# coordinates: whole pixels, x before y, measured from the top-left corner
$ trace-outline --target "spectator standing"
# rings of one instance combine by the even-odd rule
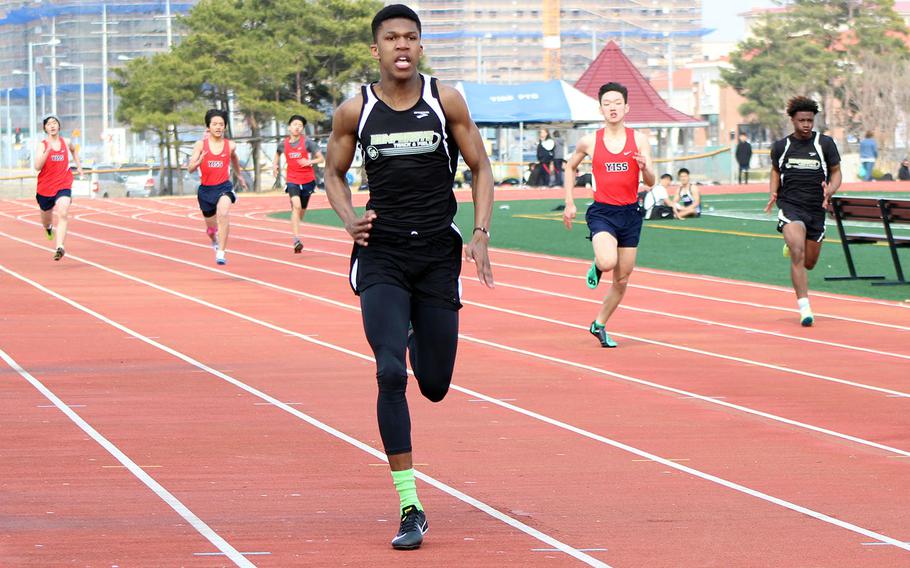
[[[738,184],[748,184],[749,169],[752,155],[752,147],[745,133],[740,133],[738,143],[735,151],[735,155],[739,168]]]
[[[864,138],[860,143],[860,165],[861,163],[860,176],[863,181],[871,181],[873,178],[873,172],[878,153],[877,144],[874,138],[874,133],[871,131],[867,131]]]

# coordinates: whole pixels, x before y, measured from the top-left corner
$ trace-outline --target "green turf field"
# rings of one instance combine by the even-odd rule
[[[775,215],[765,215],[762,211],[767,199],[766,194],[754,194],[709,196],[705,198],[706,213],[699,219],[645,222],[638,257],[639,266],[789,286],[789,260],[782,256],[783,239],[776,230]],[[495,247],[590,259],[592,254],[584,219],[585,200],[578,199],[579,217],[572,231],[567,231],[562,224],[562,212],[553,210],[562,200],[496,201],[491,230]],[[837,237],[837,227],[830,221],[825,245],[818,265],[810,274],[810,289],[895,300],[910,299],[910,286],[873,286],[867,281],[825,282],[824,275],[847,275],[843,251]],[[881,274],[893,280],[895,272],[887,246],[864,245],[851,247],[859,274]],[[332,210],[314,210],[307,213],[306,222],[341,225]],[[472,204],[461,204],[456,223],[461,227],[473,227]],[[910,277],[910,249],[904,249],[899,252],[906,277]],[[275,217],[288,218],[289,213],[276,213]],[[904,229],[896,234],[910,235],[910,230]],[[579,278],[583,278],[585,270],[579,270]]]

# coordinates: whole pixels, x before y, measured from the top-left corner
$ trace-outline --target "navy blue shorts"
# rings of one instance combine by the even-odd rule
[[[403,289],[410,293],[413,302],[457,311],[462,307],[460,274],[462,265],[462,236],[454,226],[427,237],[387,236],[379,237],[372,235],[367,248],[355,244],[352,251],[349,282],[355,294],[359,295],[362,291],[376,284],[389,284]]]
[[[217,204],[222,195],[227,195],[230,199],[232,204],[236,202],[236,196],[233,190],[232,182],[226,181],[216,186],[199,185],[197,195],[197,199],[201,210],[204,217],[211,217],[216,214]]]
[[[598,202],[594,202],[588,209],[586,215],[586,220],[590,233],[590,238],[601,232],[607,232],[617,239],[618,247],[627,248],[634,248],[638,246],[642,225],[642,217],[638,203],[621,206],[612,205]]]
[[[39,194],[36,194],[36,200],[39,205],[39,208],[43,211],[48,211],[54,208],[57,200],[63,197],[72,197],[71,189],[61,189],[53,196],[43,196]]]
[[[288,182],[285,191],[291,198],[296,196],[300,198],[302,208],[306,210],[311,195],[315,192],[316,186],[315,179],[314,181],[302,184]]]

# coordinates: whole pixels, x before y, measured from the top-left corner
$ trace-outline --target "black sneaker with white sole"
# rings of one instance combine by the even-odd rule
[[[393,548],[400,550],[410,550],[419,548],[423,540],[423,536],[428,530],[428,525],[425,513],[412,505],[402,509],[401,521],[399,531],[395,538],[391,542]]]
[[[55,254],[53,258],[54,261],[59,261],[65,255],[65,251],[63,247],[58,247],[55,252]]]

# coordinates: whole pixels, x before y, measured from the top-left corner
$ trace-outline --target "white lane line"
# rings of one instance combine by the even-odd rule
[[[621,305],[620,309],[697,323],[701,325],[722,327],[750,333],[776,337],[794,341],[811,343],[828,347],[864,352],[884,356],[910,360],[910,355],[886,351],[800,336],[710,320],[652,309],[638,308],[627,303]],[[576,301],[600,305],[602,301],[579,296],[497,281],[497,286],[516,289],[532,293],[568,299]],[[85,219],[86,214],[82,214],[77,217],[88,222],[124,231],[136,233],[162,239],[181,241],[151,234],[141,231],[119,227],[92,220]],[[175,226],[162,222],[149,221],[144,219],[140,221],[167,226]],[[239,239],[266,243],[272,245],[277,244],[266,241],[258,241],[254,239],[235,237]],[[876,324],[885,327],[896,327],[903,330],[910,330],[901,326],[894,326],[890,324]],[[100,214],[111,214],[105,211],[96,210]],[[322,252],[315,249],[308,249],[312,252]],[[176,226],[174,227],[190,230],[186,227]],[[244,254],[233,250],[232,254]],[[735,304],[740,302],[730,302]]]
[[[910,452],[861,438],[722,400],[619,373],[593,366],[575,362],[480,339],[464,334],[458,334],[461,339],[501,350],[566,366],[570,366],[624,381],[630,382],[743,412],[752,415],[882,450],[894,454],[910,456]],[[360,312],[359,307],[321,296],[292,289],[254,278],[229,273],[222,270],[148,251],[137,251],[149,255],[224,275],[292,295],[296,295],[351,311]],[[147,281],[81,258],[73,256],[73,258],[97,268],[183,298],[199,302],[214,308],[212,304],[168,289]],[[111,242],[73,233],[80,237],[118,248],[130,248]],[[45,250],[42,246],[0,232],[0,235],[33,247]],[[343,274],[319,269],[336,276],[345,277]],[[292,331],[285,331],[295,337],[302,335]],[[279,327],[270,327],[276,330],[284,330]],[[259,322],[254,317],[248,321]],[[315,341],[310,336],[306,339]],[[229,311],[232,315],[238,313]]]
[[[150,345],[227,382],[273,405],[319,429],[383,461],[387,461],[385,454],[366,444],[330,426],[239,380],[159,342],[151,339],[101,314],[18,273],[0,265],[0,270],[85,313]],[[584,553],[495,509],[487,504],[419,471],[416,477],[455,498],[514,528],[591,566],[610,568],[607,564]],[[274,330],[281,330],[278,326],[178,293],[150,283],[145,283],[152,287],[233,315]],[[304,336],[298,335],[303,340],[361,359],[376,362],[372,358],[351,350]],[[241,566],[252,566],[234,548],[229,549],[243,564],[237,563]],[[74,256],[69,257],[94,266],[101,266]],[[140,279],[119,272],[123,276],[141,283]],[[218,546],[224,553],[229,550]],[[878,538],[871,533],[866,536]],[[109,272],[118,273],[109,268]]]
[[[780,311],[788,313],[797,313],[795,309],[753,302],[735,300],[700,294],[632,283],[628,286],[655,292],[717,302],[748,306],[760,309]],[[818,311],[816,315],[830,319],[865,325],[882,327],[906,331],[910,331],[910,327],[905,326],[830,314]],[[568,274],[524,266],[493,262],[493,266],[554,276],[576,280],[580,280],[581,276],[574,274]],[[287,231],[281,231],[271,228],[234,222],[233,226],[246,228],[285,235]],[[321,240],[349,245],[351,241],[313,235],[305,235],[307,239]],[[170,211],[162,211],[154,209],[142,208],[146,211],[186,219],[193,213],[183,215]],[[176,228],[189,229],[188,227],[143,219],[139,219],[151,223],[158,223]],[[490,251],[516,253],[505,249],[492,249]],[[713,279],[712,282],[724,284],[729,282],[719,279]],[[650,271],[636,266],[636,271],[648,273]],[[892,306],[892,304],[883,302],[872,302],[878,304]],[[664,274],[653,270],[649,273],[659,274]],[[532,252],[521,256],[533,256]],[[814,291],[813,296],[822,296]],[[555,257],[544,257],[548,259],[558,259]],[[312,227],[319,225],[305,224]],[[247,215],[247,218],[257,220]],[[668,273],[674,277],[675,273]],[[100,212],[107,210],[96,210]]]
[[[622,333],[612,333],[617,337],[629,339],[663,347],[760,367],[863,389],[880,392],[896,397],[910,397],[909,393],[815,373],[767,363],[745,358],[673,344]],[[463,299],[462,303],[489,310],[577,329],[587,329],[587,327],[563,321]],[[126,232],[200,248],[209,249],[208,245],[201,244],[91,220],[85,218],[88,213],[79,217],[87,223]],[[245,252],[234,251],[233,254],[343,278],[347,279],[349,275],[325,269]],[[109,245],[185,264],[242,279],[239,275],[147,251],[137,250],[105,240],[96,239],[79,233],[72,234]],[[599,304],[597,301],[556,292],[539,291],[547,295]],[[234,238],[276,246],[284,246],[268,241],[239,237]],[[525,287],[497,282],[498,286],[516,288],[525,291]],[[286,293],[296,293],[284,287],[271,285],[269,286]],[[325,251],[315,251],[346,258],[350,255]],[[265,285],[262,281],[253,279],[256,284]],[[468,279],[469,283],[474,283],[473,279]]]
[[[0,357],[14,370],[37,390],[83,431],[110,454],[196,530],[223,554],[238,566],[246,568],[255,566],[248,561],[232,546],[213,530],[178,499],[134,462],[115,445],[109,441],[68,406],[40,381],[23,368],[3,350],[0,348]],[[0,269],[17,278],[22,279],[22,277],[0,265]],[[31,285],[37,284],[26,280]]]
[[[806,515],[826,523],[910,550],[910,545],[906,545],[895,539],[745,486],[687,466],[606,437],[455,384],[451,384],[452,389],[477,399],[481,399],[503,408],[653,461],[699,478]],[[278,332],[297,336],[301,340],[352,356],[358,359],[375,363],[374,357],[333,344],[312,338],[198,298],[174,291],[131,275],[73,256],[74,259],[136,282]],[[148,338],[146,342],[255,395],[314,425],[330,429],[343,439],[381,459],[386,459],[384,454],[351,438],[268,395],[244,383]],[[136,336],[141,335],[92,310],[0,265],[1,269],[121,330]],[[418,477],[447,492],[460,492],[419,472]],[[494,516],[500,515],[509,520],[521,523],[492,509],[488,511],[478,505],[474,506]],[[706,401],[727,406],[734,406],[725,402],[706,399]],[[463,501],[474,504],[474,499],[465,495]],[[606,370],[601,373],[612,374]],[[668,389],[684,393],[676,389]],[[460,335],[464,339],[471,339]]]

